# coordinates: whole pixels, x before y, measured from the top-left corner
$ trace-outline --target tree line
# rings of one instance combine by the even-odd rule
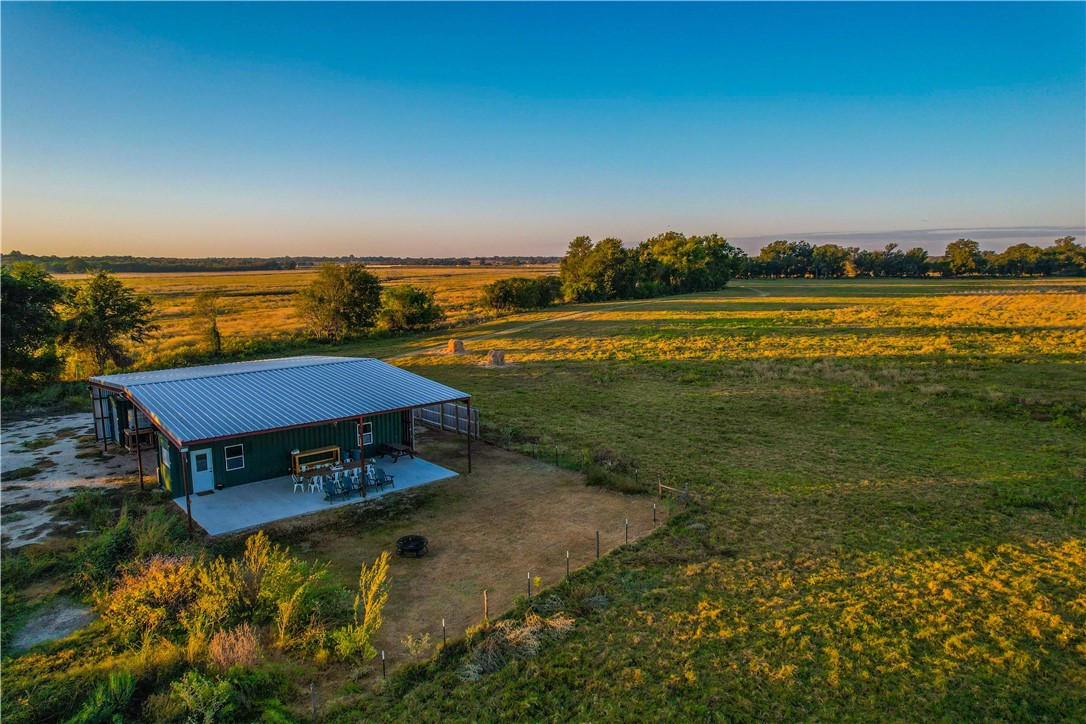
[[[763,247],[759,254],[745,259],[735,276],[750,278],[793,278],[890,277],[963,276],[975,275],[996,276],[1086,276],[1086,247],[1075,243],[1075,237],[1058,238],[1050,247],[1041,247],[1023,243],[1012,246],[1002,252],[981,249],[976,240],[960,239],[948,244],[942,257],[932,257],[923,249],[918,247],[903,251],[895,244],[888,244],[881,250],[868,250],[831,244],[813,245],[805,241],[777,240]]]
[[[799,278],[972,276],[1086,276],[1086,248],[1071,237],[1062,237],[1046,248],[1020,243],[999,253],[981,249],[976,241],[962,238],[948,244],[944,256],[932,257],[921,247],[902,251],[897,244],[888,244],[881,250],[869,250],[832,244],[813,245],[805,241],[778,240],[764,246],[756,256],[750,256],[718,235],[688,236],[672,230],[627,248],[619,238],[607,238],[595,243],[587,236],[575,237],[560,263],[558,276],[528,278],[514,277],[496,281],[484,289],[484,304],[496,310],[534,309],[560,302],[584,302],[654,297],[664,295],[722,289],[730,278]]]
[[[0,326],[0,376],[5,394],[29,392],[59,380],[64,361],[72,361],[91,374],[126,369],[135,363],[130,346],[149,341],[157,330],[152,299],[128,286],[108,271],[97,271],[87,279],[62,284],[41,267],[28,261],[0,265]],[[374,327],[391,332],[430,328],[446,317],[433,292],[409,285],[386,286],[360,262],[340,264],[322,263],[313,281],[296,294],[295,307],[313,337],[337,341],[369,333]],[[205,341],[204,353],[214,357],[223,353],[223,339],[218,320],[226,310],[220,290],[208,290],[195,295],[189,312]]]
[[[370,264],[417,266],[470,266],[474,264],[485,266],[503,265],[514,266],[557,263],[561,257],[547,256],[446,257],[343,256],[339,257],[291,256],[272,258],[211,258],[193,259],[165,257],[105,256],[46,256],[25,254],[17,250],[2,255],[2,262],[9,265],[24,262],[31,262],[45,271],[56,274],[107,271],[117,273],[190,273],[223,271],[228,272],[291,270],[302,267],[315,267],[327,262],[340,263],[360,262]]]

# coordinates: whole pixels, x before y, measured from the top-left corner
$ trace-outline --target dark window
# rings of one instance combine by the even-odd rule
[[[243,444],[226,446],[225,451],[226,470],[231,471],[241,469],[245,467],[244,452]]]

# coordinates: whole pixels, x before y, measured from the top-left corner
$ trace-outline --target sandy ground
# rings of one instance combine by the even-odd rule
[[[376,645],[387,652],[390,667],[431,654],[442,637],[441,623],[444,618],[449,639],[462,637],[467,628],[482,621],[483,591],[487,591],[491,619],[510,608],[514,598],[528,593],[529,575],[544,587],[555,584],[565,575],[567,550],[572,571],[595,560],[597,530],[601,531],[601,555],[625,541],[625,520],[629,520],[631,541],[653,532],[653,496],[629,496],[585,486],[582,474],[481,443],[475,445],[473,473],[434,483],[383,500],[386,508],[361,506],[265,526],[269,536],[311,559],[331,562],[333,573],[347,586],[355,588],[361,563],[370,564],[384,549],[395,554],[395,541],[404,534],[419,533],[430,539],[429,554],[419,559],[393,557],[391,565],[391,592]],[[452,469],[464,470],[463,438],[446,433],[428,432],[418,438],[418,448],[423,458]],[[411,656],[403,642],[406,637],[429,634],[430,648],[419,656]],[[667,514],[661,509],[658,520],[663,524]]]
[[[93,440],[93,423],[90,413],[83,413],[22,421],[4,422],[0,428],[0,543],[5,548],[16,548],[43,541],[66,521],[58,521],[49,507],[83,487],[108,487],[130,482],[135,472],[135,456],[112,445],[106,455],[99,455]],[[154,451],[144,451],[145,470],[154,470]],[[37,468],[39,472],[29,472],[27,468]]]
[[[26,623],[16,636],[12,644],[14,649],[23,650],[42,642],[63,638],[86,626],[96,618],[96,614],[88,607],[63,600],[57,600],[46,610],[40,613]]]

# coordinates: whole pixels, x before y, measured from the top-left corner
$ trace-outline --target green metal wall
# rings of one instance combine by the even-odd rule
[[[284,476],[290,474],[291,450],[302,450],[338,445],[344,453],[358,449],[358,422],[341,422],[337,424],[312,426],[243,437],[201,445],[190,446],[190,451],[211,448],[216,485],[227,487]],[[365,457],[380,455],[380,445],[389,442],[401,442],[402,432],[401,413],[395,412],[365,418],[373,427],[373,442],[365,447]],[[165,487],[175,497],[183,496],[185,492],[182,481],[181,453],[166,440],[171,466],[160,465],[160,479]],[[243,445],[245,460],[244,468],[232,471],[226,471],[225,447]]]

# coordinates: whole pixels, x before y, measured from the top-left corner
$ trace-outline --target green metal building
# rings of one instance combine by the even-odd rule
[[[392,443],[413,447],[413,410],[461,402],[465,424],[454,429],[468,431],[468,469],[470,473],[470,439],[477,431],[478,419],[467,394],[375,359],[306,356],[168,370],[97,376],[89,378],[97,439],[102,444],[155,446],[158,480],[175,498],[285,476],[292,471],[292,453],[326,447],[338,448],[344,458],[380,456],[384,445]]]

